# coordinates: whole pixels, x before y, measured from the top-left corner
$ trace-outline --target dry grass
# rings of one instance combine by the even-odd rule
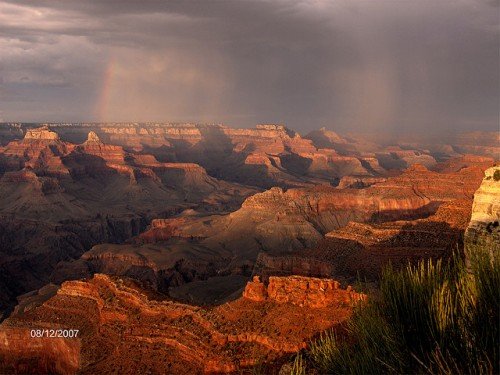
[[[364,306],[359,306],[349,324],[349,341],[341,340],[332,333],[326,332],[314,343],[306,354],[294,363],[302,369],[295,369],[296,373],[366,374],[395,373],[464,374],[499,374],[500,296],[500,259],[487,249],[476,247],[468,247],[468,264],[457,257],[454,262],[423,262],[416,266],[409,266],[401,271],[396,271],[390,266],[385,269],[382,276],[379,295],[371,297],[371,302]]]

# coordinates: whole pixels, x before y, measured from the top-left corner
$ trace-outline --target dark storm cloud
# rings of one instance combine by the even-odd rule
[[[6,120],[193,120],[223,122],[236,126],[250,126],[258,122],[284,122],[301,131],[325,126],[341,130],[442,131],[473,129],[498,130],[499,76],[499,41],[498,8],[495,2],[470,0],[434,1],[201,1],[20,1],[0,1],[0,115]]]

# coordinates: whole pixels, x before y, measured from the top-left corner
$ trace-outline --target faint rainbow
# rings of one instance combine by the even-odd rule
[[[109,121],[108,116],[108,109],[110,101],[110,96],[112,85],[114,79],[116,67],[116,63],[114,58],[111,58],[108,62],[105,70],[104,71],[102,82],[101,89],[98,101],[96,107],[96,116],[99,122]]]

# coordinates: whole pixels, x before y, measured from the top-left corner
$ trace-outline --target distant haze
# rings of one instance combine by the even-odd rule
[[[497,1],[463,0],[423,0],[241,1],[152,1],[14,0],[0,2],[0,121],[182,121],[221,122],[231,126],[244,127],[263,122],[281,122],[303,133],[322,126],[342,132],[448,133],[469,130],[499,130],[499,9]]]

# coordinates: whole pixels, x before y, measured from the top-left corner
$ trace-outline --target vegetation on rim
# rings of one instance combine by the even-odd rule
[[[308,351],[299,354],[301,358],[294,362],[294,373],[377,374],[386,373],[473,374],[490,374],[499,373],[500,297],[500,260],[497,254],[477,246],[468,248],[467,263],[457,256],[454,262],[422,262],[417,266],[408,266],[399,272],[389,266],[383,271],[379,293],[363,306],[358,306],[348,326],[349,340],[341,340],[334,332],[326,332],[312,344]]]

